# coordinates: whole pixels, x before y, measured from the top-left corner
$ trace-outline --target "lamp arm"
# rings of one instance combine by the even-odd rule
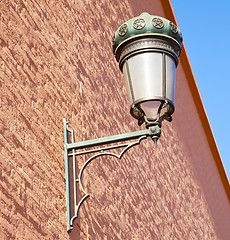
[[[140,144],[141,141],[149,136],[152,138],[155,143],[160,136],[161,130],[159,125],[150,126],[148,129],[134,132],[111,136],[103,138],[96,139],[79,142],[75,142],[74,131],[69,128],[68,123],[69,123],[64,117],[63,121],[64,135],[64,147],[65,169],[66,196],[66,203],[67,225],[67,231],[72,230],[73,226],[73,222],[78,216],[79,210],[82,204],[89,195],[85,190],[82,183],[82,178],[84,170],[90,162],[100,156],[104,155],[118,157],[116,158],[121,159],[125,152],[132,147],[136,145]],[[81,155],[88,154],[90,153],[96,153],[87,160],[80,169],[79,173],[77,176],[76,163],[76,156]],[[75,150],[86,149],[92,147],[96,147],[114,143],[123,142],[125,141],[129,141],[124,143],[115,145],[111,145],[94,149],[79,151]],[[80,189],[84,195],[78,203],[77,199],[77,182]],[[107,151],[115,148],[123,148],[120,154],[117,154]],[[71,174],[70,169],[71,160],[73,165],[73,181],[71,184],[70,178]],[[72,212],[71,205],[71,200],[73,196],[73,204],[74,208]],[[71,136],[71,142],[69,142],[69,136]],[[73,188],[73,194],[71,194],[71,188]],[[130,141],[135,139],[137,141]]]

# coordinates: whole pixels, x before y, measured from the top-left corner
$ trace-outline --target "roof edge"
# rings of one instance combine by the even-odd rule
[[[195,78],[187,52],[184,43],[183,44],[182,49],[180,57],[180,62],[185,72],[186,77],[189,87],[191,91],[194,102],[205,133],[213,156],[220,176],[229,201],[230,203],[230,187],[228,178],[225,170],[223,164],[217,145],[214,136],[207,116],[197,84]],[[178,23],[175,16],[172,5],[170,0],[166,0],[160,0],[164,11],[167,18],[173,22],[178,26]],[[167,4],[166,5],[166,1],[169,3]]]

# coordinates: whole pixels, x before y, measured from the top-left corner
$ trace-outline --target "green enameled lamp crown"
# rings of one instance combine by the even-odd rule
[[[163,37],[169,38],[174,41],[178,44],[179,49],[181,49],[183,40],[181,32],[179,28],[175,24],[168,20],[162,17],[157,16],[149,14],[145,12],[139,16],[131,19],[126,22],[119,27],[115,33],[112,40],[112,47],[114,55],[116,55],[116,59],[119,60],[119,54],[117,54],[119,48],[125,44],[128,43],[138,37],[154,37],[154,35],[157,37]],[[179,51],[178,57],[180,53]]]

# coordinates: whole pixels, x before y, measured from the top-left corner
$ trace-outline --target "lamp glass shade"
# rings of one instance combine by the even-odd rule
[[[173,102],[174,102],[175,85],[176,73],[176,65],[174,60],[170,56],[166,55],[166,98],[167,98]]]
[[[160,117],[166,115],[170,116],[174,110],[173,101],[174,103],[174,97],[175,75],[176,67],[175,60],[169,55],[163,52],[142,52],[131,56],[126,59],[123,65],[122,71],[124,75],[128,96],[131,106],[134,106],[141,110],[142,113],[147,117],[148,121],[153,121],[157,120],[158,112]],[[139,118],[138,113],[131,112],[134,117]]]

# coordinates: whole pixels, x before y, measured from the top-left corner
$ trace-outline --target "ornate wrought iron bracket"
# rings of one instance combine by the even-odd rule
[[[68,122],[64,117],[63,121],[64,133],[64,147],[65,169],[66,195],[66,202],[67,224],[67,231],[70,231],[73,227],[73,222],[78,216],[79,209],[84,201],[89,195],[83,187],[82,180],[83,171],[90,162],[96,158],[103,155],[107,155],[114,156],[120,159],[127,150],[132,147],[139,144],[141,141],[149,136],[153,139],[155,143],[159,137],[161,132],[159,125],[154,125],[145,130],[129,133],[111,136],[103,138],[96,139],[79,142],[75,142],[74,130],[69,129]],[[94,155],[87,159],[80,169],[79,174],[77,174],[76,163],[76,156],[90,153],[95,153]],[[91,148],[114,143],[122,142],[129,141],[122,144],[108,146],[95,149],[86,150],[80,151],[76,150]],[[73,188],[73,196],[71,194],[71,182],[70,177],[71,173],[70,162],[70,158],[72,158],[73,180],[72,184]],[[77,184],[79,184],[79,188],[83,193],[84,195],[78,203],[77,199]],[[117,154],[107,151],[115,148],[123,148],[120,154]],[[74,208],[72,214],[71,206],[72,204]],[[73,204],[70,203],[72,198],[73,197]],[[130,141],[136,139],[136,141]],[[72,139],[69,141],[70,137]]]

